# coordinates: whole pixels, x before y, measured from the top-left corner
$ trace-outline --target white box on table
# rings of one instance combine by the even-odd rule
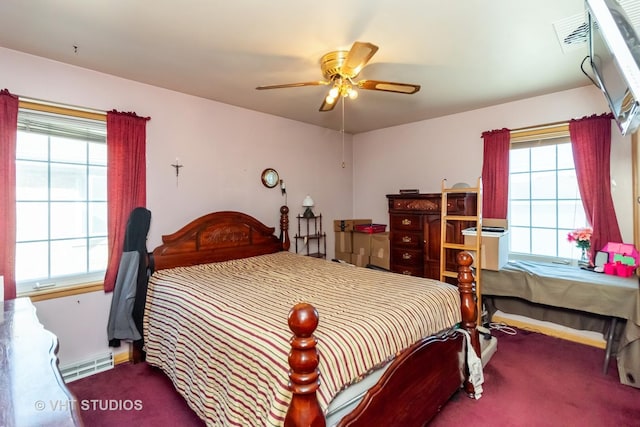
[[[509,244],[508,227],[507,219],[483,219],[483,229],[481,235],[481,260],[480,264],[482,269],[493,270],[499,270],[508,263]],[[476,245],[477,232],[475,227],[462,230],[465,246],[472,246]],[[485,230],[486,227],[493,231]],[[497,231],[500,229],[504,231]]]

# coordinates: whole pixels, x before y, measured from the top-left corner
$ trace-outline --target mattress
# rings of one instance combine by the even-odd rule
[[[282,425],[291,396],[288,386],[288,357],[291,334],[286,321],[290,309],[298,302],[309,302],[317,308],[320,318],[317,330],[321,385],[318,391],[318,400],[325,414],[334,397],[342,390],[357,383],[420,339],[450,328],[460,322],[460,302],[457,287],[437,281],[354,267],[285,252],[250,258],[157,271],[150,277],[144,320],[144,337],[148,363],[162,369],[195,412],[210,425]]]

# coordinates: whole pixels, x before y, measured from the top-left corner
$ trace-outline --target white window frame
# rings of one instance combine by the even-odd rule
[[[18,118],[18,132],[26,130],[37,133],[78,139],[106,144],[106,115],[101,112],[83,110],[56,105],[21,100]],[[36,279],[21,280],[16,276],[16,291],[19,296],[34,295],[44,292],[58,292],[65,289],[97,284],[102,282],[106,268],[106,263],[103,269],[96,271],[90,271],[85,274],[62,276],[51,276],[51,267],[49,266],[49,276]],[[80,239],[94,238],[99,236],[89,236],[89,229]],[[96,167],[87,160],[86,166]],[[43,163],[50,165],[50,159],[46,159]],[[49,241],[56,240],[51,238],[49,229]],[[105,232],[103,239],[109,238]],[[80,202],[90,203],[88,199]],[[16,202],[25,202],[17,198]],[[45,202],[50,203],[50,196]],[[22,161],[17,157],[16,162]],[[106,158],[104,166],[106,171]],[[77,126],[79,122],[83,126]],[[17,245],[23,242],[17,241]],[[21,220],[17,217],[17,221]]]
[[[554,145],[558,143],[570,143],[569,129],[567,123],[560,123],[532,128],[523,129],[511,132],[511,146],[510,150],[546,145]],[[512,219],[511,204],[512,198],[510,184],[509,189],[509,204],[508,215],[509,225],[512,230],[509,234],[510,251],[509,258],[515,260],[524,260],[565,264],[576,264],[581,252],[576,248],[571,253],[571,257],[540,255],[536,254],[511,251],[512,246],[511,241],[514,236],[513,229],[517,222]],[[558,237],[558,244],[562,244],[563,236],[573,229],[586,226],[586,224],[575,224],[573,228],[561,227],[556,220],[555,230]],[[578,209],[582,206],[579,192],[575,198],[581,202]],[[567,199],[559,199],[556,193],[555,202]],[[511,170],[509,170],[510,178],[509,180],[511,184]],[[529,226],[532,230],[537,227]],[[547,229],[553,228],[551,227],[544,227]]]

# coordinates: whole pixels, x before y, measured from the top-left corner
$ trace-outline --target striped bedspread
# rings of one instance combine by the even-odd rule
[[[431,280],[349,266],[285,252],[251,258],[157,271],[150,279],[144,322],[144,334],[148,363],[159,367],[167,374],[195,412],[210,425],[260,426],[282,425],[291,396],[287,386],[289,341],[292,335],[287,324],[287,316],[292,306],[299,302],[309,302],[317,308],[321,319],[317,330],[321,385],[318,392],[319,403],[325,411],[334,395],[421,338],[449,328],[460,321],[459,295],[456,287]]]

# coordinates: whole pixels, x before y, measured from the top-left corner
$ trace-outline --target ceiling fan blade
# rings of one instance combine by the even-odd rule
[[[414,94],[420,90],[420,85],[401,83],[383,81],[371,80],[362,80],[357,83],[358,87],[362,89],[373,90],[385,91],[399,93],[410,94]]]
[[[288,88],[293,87],[314,86],[323,85],[327,85],[331,82],[325,81],[314,81],[310,82],[304,82],[285,84],[259,86],[255,88],[258,90],[271,89]]]
[[[355,42],[348,53],[344,63],[341,68],[341,74],[346,77],[353,78],[359,74],[360,72],[378,50],[378,46],[367,42]]]
[[[327,112],[333,110],[338,102],[340,102],[340,97],[339,97],[334,102],[330,104],[326,101],[326,97],[323,101],[319,109],[320,112]]]

